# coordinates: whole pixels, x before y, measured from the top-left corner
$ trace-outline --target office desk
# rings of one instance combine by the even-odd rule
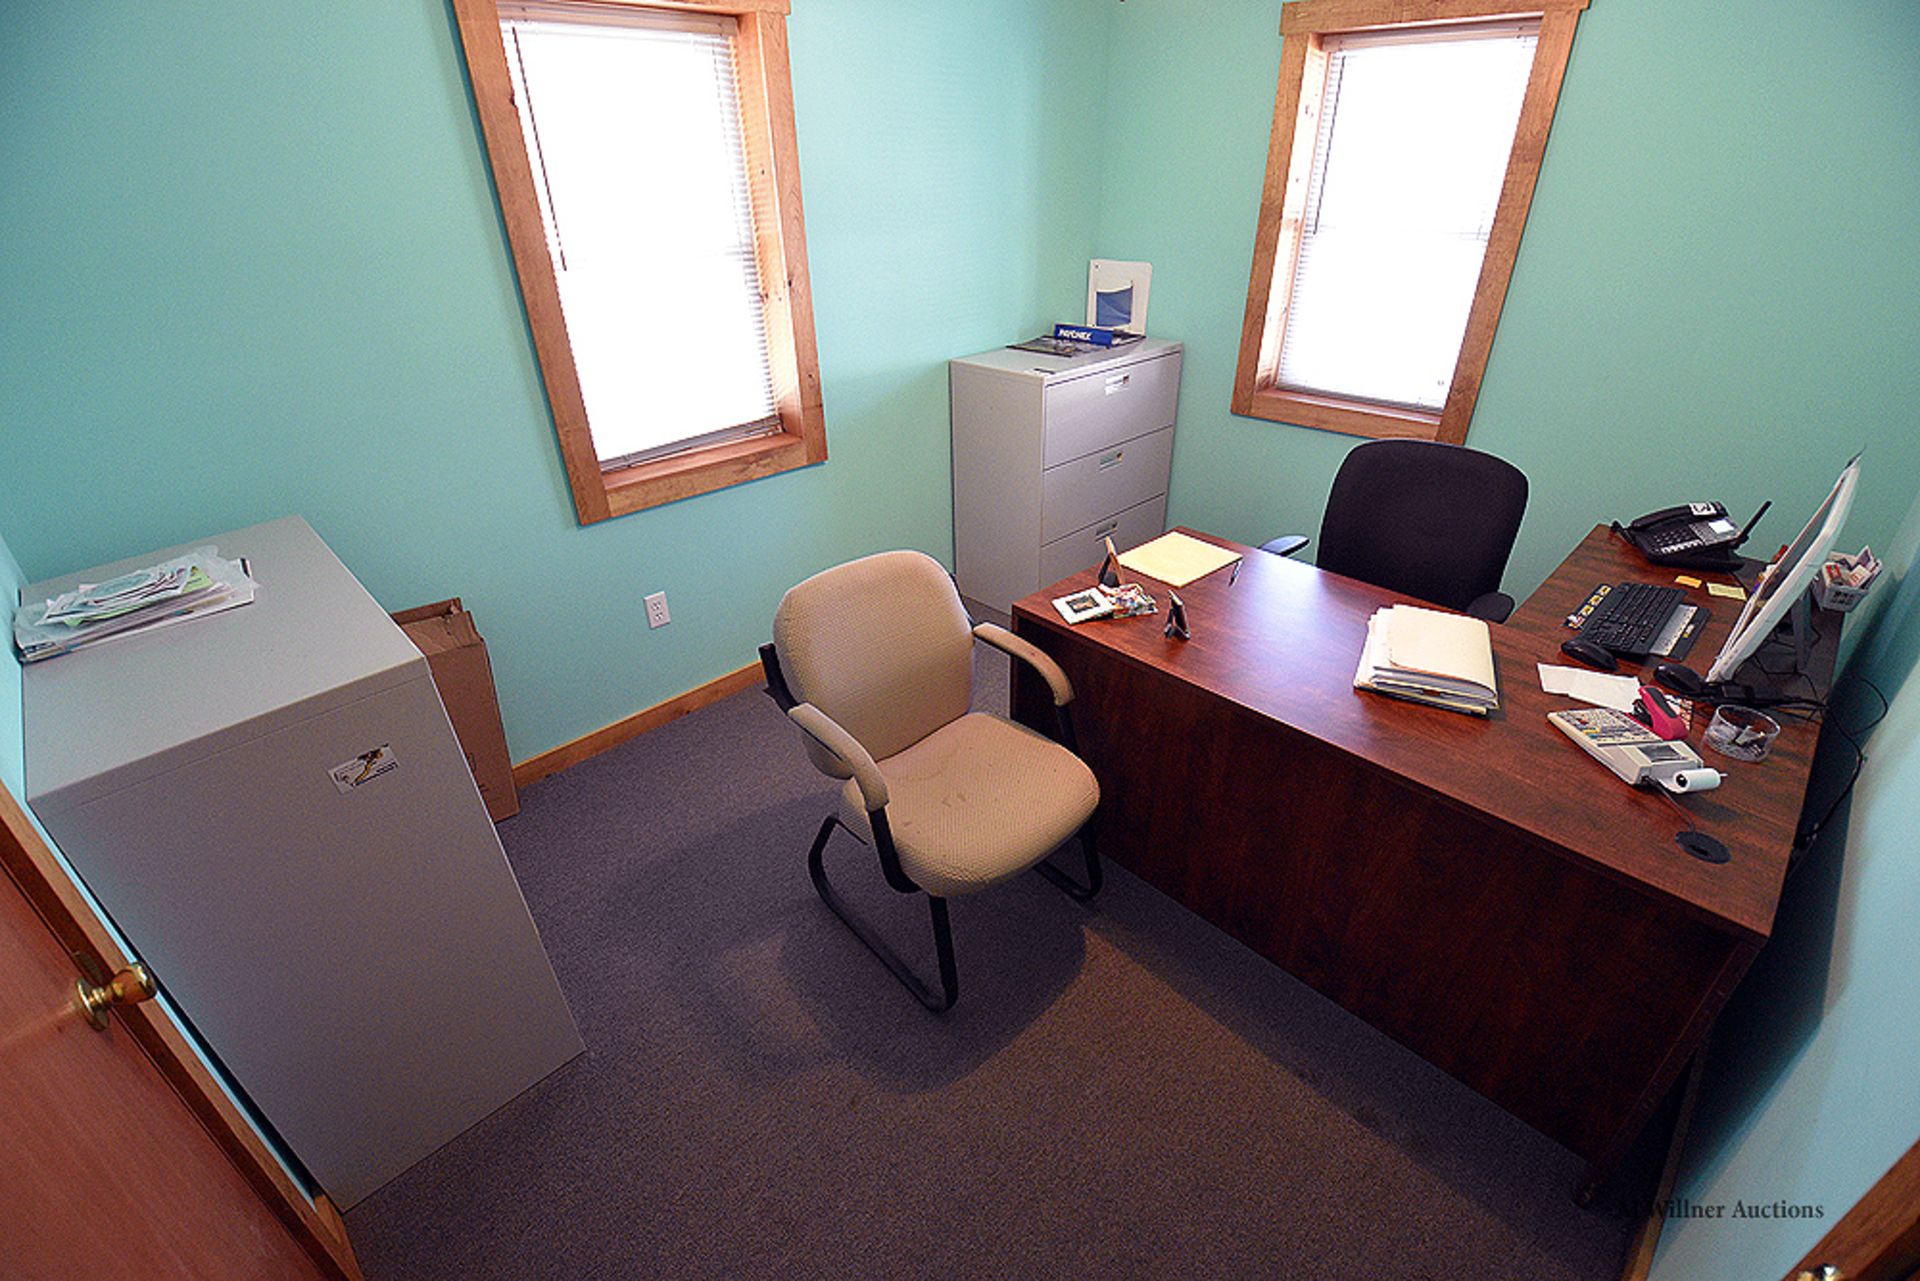
[[[1535,662],[1562,662],[1563,618],[1601,581],[1672,581],[1597,527],[1507,623],[1492,627],[1502,707],[1487,720],[1356,691],[1351,686],[1371,613],[1407,597],[1249,548],[1235,584],[1224,569],[1184,588],[1194,639],[1164,638],[1165,586],[1148,580],[1162,614],[1067,627],[1048,602],[1092,580],[1085,572],[1015,603],[1014,630],[1049,652],[1073,678],[1078,746],[1100,780],[1102,852],[1318,990],[1589,1161],[1587,1191],[1617,1162],[1685,1064],[1769,933],[1811,765],[1816,728],[1789,720],[1766,763],[1745,765],[1702,753],[1730,776],[1719,790],[1680,799],[1700,827],[1728,845],[1729,864],[1700,863],[1673,843],[1681,819],[1661,797],[1627,788],[1548,723],[1545,714],[1574,704],[1540,690]],[[1034,727],[1050,724],[1045,685],[1015,664],[1014,715]],[[1738,603],[1697,592],[1715,616],[1695,648],[1703,664],[1727,636]],[[1812,668],[1823,689],[1833,668],[1839,618],[1823,614]]]

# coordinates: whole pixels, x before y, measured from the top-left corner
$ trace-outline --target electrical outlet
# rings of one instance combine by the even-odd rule
[[[668,624],[671,621],[665,592],[658,592],[645,597],[644,602],[650,628],[658,628]]]

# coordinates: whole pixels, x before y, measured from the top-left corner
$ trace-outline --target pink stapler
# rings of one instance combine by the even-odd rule
[[[1662,691],[1652,685],[1642,685],[1638,697],[1639,705],[1632,715],[1644,724],[1660,739],[1670,741],[1685,739],[1689,727],[1687,721],[1682,719]]]

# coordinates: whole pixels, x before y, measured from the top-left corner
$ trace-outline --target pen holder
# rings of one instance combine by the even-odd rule
[[[1860,588],[1831,583],[1822,575],[1815,579],[1812,590],[1815,603],[1821,609],[1844,613],[1849,611],[1864,600],[1875,579]]]
[[[1759,711],[1743,706],[1728,704],[1717,708],[1704,736],[1705,745],[1720,754],[1740,761],[1757,762],[1765,759],[1780,731],[1779,722]]]
[[[1831,554],[1814,579],[1811,590],[1816,605],[1821,609],[1844,613],[1849,611],[1862,601],[1879,577],[1882,565],[1864,550],[1859,557]],[[1863,564],[1867,570],[1861,582],[1842,582],[1837,579],[1858,577]]]

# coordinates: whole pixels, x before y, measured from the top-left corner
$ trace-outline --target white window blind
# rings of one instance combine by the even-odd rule
[[[1437,412],[1447,397],[1512,147],[1537,37],[1536,22],[1360,34],[1329,38],[1327,75],[1278,370],[1282,387]]]
[[[600,4],[501,3],[503,43],[590,429],[602,468],[609,470],[688,449],[778,430],[755,255],[752,214],[734,64],[735,19],[704,14],[618,9]]]

